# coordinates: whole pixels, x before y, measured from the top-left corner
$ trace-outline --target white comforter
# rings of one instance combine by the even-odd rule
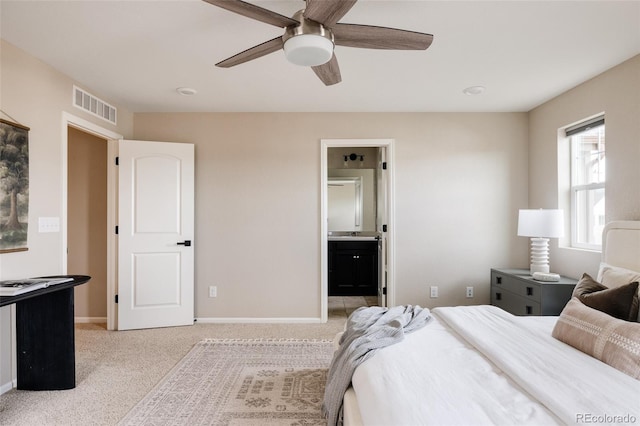
[[[516,425],[579,424],[597,423],[624,424],[640,422],[640,382],[552,338],[551,333],[555,317],[515,317],[491,305],[473,307],[437,308],[432,311],[435,321],[426,327],[407,336],[404,341],[384,349],[356,369],[352,381],[363,423],[367,425]]]

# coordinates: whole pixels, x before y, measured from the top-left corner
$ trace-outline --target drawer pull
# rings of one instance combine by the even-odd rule
[[[533,312],[532,306],[528,306],[527,304],[526,309],[526,313],[527,315],[531,315]]]
[[[527,296],[532,296],[533,294],[533,287],[526,287],[526,292]]]
[[[501,298],[502,294],[500,292],[496,292],[496,300],[499,301],[503,299]]]
[[[496,276],[496,283],[497,285],[501,285],[502,283],[502,277],[500,276]]]

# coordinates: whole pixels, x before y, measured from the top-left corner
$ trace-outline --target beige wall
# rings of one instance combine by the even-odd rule
[[[3,118],[17,121],[30,128],[29,137],[30,165],[28,251],[0,255],[0,279],[5,279],[62,273],[62,233],[39,233],[37,227],[38,217],[62,217],[64,207],[62,201],[63,111],[93,123],[109,131],[131,137],[133,125],[133,115],[106,97],[106,101],[118,108],[118,125],[114,126],[71,105],[73,83],[80,85],[72,79],[3,40],[0,40],[0,106]],[[0,387],[11,381],[10,369],[5,368],[5,361],[11,357],[10,348],[3,345],[0,349]],[[9,317],[7,311],[10,307],[3,307],[0,313],[0,331],[2,344],[11,331],[11,325],[5,319]],[[93,95],[104,96],[88,89]],[[3,115],[8,114],[13,118]]]
[[[640,54],[531,111],[529,115],[529,170],[529,207],[534,208],[555,208],[558,204],[557,164],[558,129],[604,111],[606,123],[606,221],[621,220],[640,220]],[[560,250],[553,242],[550,264],[553,270],[566,275],[578,277],[584,272],[596,274],[601,253],[564,248]]]
[[[527,242],[515,236],[517,211],[527,204],[527,113],[468,114],[426,113],[391,114],[387,113],[148,113],[135,115],[134,138],[142,140],[158,140],[195,143],[196,156],[196,316],[223,318],[318,318],[320,313],[320,138],[395,138],[397,282],[396,302],[432,306],[489,302],[489,271],[491,267],[522,266],[526,263]],[[440,285],[440,299],[428,299],[429,285]],[[464,287],[476,285],[476,299],[464,299]],[[208,285],[218,285],[218,298],[207,298]]]
[[[92,277],[90,283],[75,287],[75,317],[89,318],[106,322],[107,312],[107,187],[107,141],[70,127],[68,137],[68,211],[68,272],[79,275],[88,275]]]
[[[0,87],[2,95],[0,99],[0,109],[30,129],[29,135],[30,165],[28,251],[16,253],[0,255],[0,278],[10,278],[60,273],[61,269],[62,255],[60,233],[38,233],[37,227],[38,217],[61,217],[63,209],[62,202],[62,142],[63,124],[62,113],[65,112],[94,123],[106,129],[126,136],[131,134],[133,120],[133,116],[122,108],[118,108],[118,126],[116,127],[77,108],[72,105],[72,89],[74,81],[51,67],[27,54],[6,42],[2,41],[0,53],[1,65]],[[98,96],[102,94],[91,92]]]

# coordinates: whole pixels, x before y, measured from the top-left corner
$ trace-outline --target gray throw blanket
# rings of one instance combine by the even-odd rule
[[[374,307],[363,307],[354,311],[348,319],[346,329],[340,339],[340,346],[335,352],[329,369],[322,408],[323,415],[327,417],[327,425],[335,425],[341,423],[340,412],[342,406],[344,394],[349,386],[356,367],[370,357],[378,350],[404,340],[404,333],[409,333],[423,327],[431,317],[429,310],[416,306],[407,305],[390,308]]]

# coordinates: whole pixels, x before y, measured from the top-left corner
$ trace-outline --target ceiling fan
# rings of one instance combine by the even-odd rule
[[[357,0],[306,0],[306,8],[295,13],[291,18],[241,0],[204,0],[205,2],[265,23],[284,28],[284,34],[239,53],[216,64],[219,67],[228,68],[267,55],[283,48],[288,60],[294,64],[311,67],[315,73],[326,86],[341,82],[341,76],[334,50],[335,45],[362,48],[396,50],[426,50],[431,44],[434,36],[430,34],[378,26],[337,23],[353,6]]]

